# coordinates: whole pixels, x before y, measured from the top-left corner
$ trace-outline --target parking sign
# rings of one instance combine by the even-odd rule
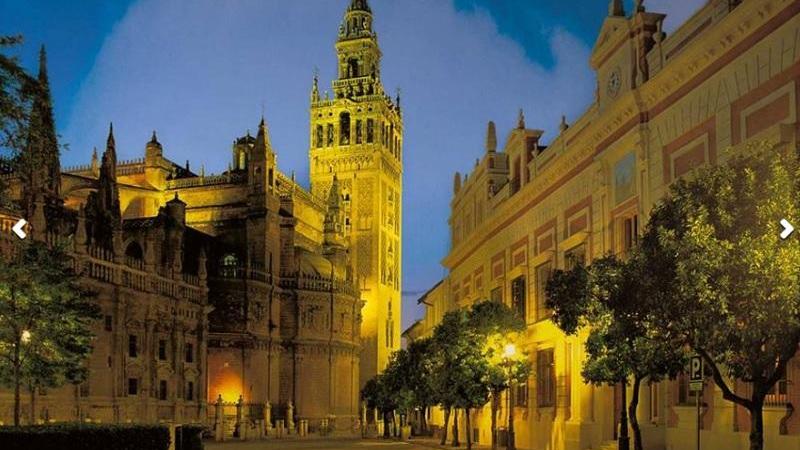
[[[695,392],[699,392],[703,390],[703,364],[702,360],[700,356],[693,356],[690,361],[690,391]]]

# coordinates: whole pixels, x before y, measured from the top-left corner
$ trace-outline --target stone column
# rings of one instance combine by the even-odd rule
[[[223,404],[223,400],[220,393],[215,403],[215,418],[214,429],[215,441],[223,441],[225,437],[224,435],[225,431],[224,419]]]

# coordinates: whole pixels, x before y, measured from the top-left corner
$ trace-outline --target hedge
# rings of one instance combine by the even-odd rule
[[[203,450],[202,434],[207,428],[201,425],[181,425],[176,431],[176,440],[180,439],[180,444],[178,448],[182,450]]]
[[[167,450],[170,442],[169,432],[166,426],[146,425],[128,425],[59,424],[55,425],[10,427],[0,427],[0,450],[105,450],[109,449],[120,450]]]

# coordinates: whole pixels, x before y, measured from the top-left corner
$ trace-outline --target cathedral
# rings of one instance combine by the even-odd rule
[[[29,173],[5,173],[10,195],[20,208],[2,212],[2,226],[5,231],[22,216],[30,222],[29,238],[67,245],[84,284],[95,292],[103,313],[95,328],[96,337],[87,380],[79,385],[35,392],[23,404],[23,416],[32,422],[75,420],[94,422],[197,422],[215,426],[228,422],[225,432],[260,433],[279,420],[288,427],[305,420],[309,428],[351,433],[361,420],[360,387],[384,367],[391,352],[399,347],[401,266],[402,122],[400,99],[387,96],[381,82],[379,46],[367,0],[352,0],[345,12],[335,47],[339,70],[330,90],[321,94],[317,74],[311,87],[309,140],[310,190],[279,170],[267,125],[262,117],[255,137],[248,133],[232,142],[230,168],[221,174],[198,173],[169,159],[155,132],[145,145],[141,159],[118,161],[113,127],[109,127],[105,151],[83,166],[60,169],[49,87],[35,103],[33,116],[50,131],[31,140],[23,156],[31,161]],[[0,421],[7,423],[12,415],[12,393],[0,390]],[[46,57],[42,50],[38,79],[47,87]],[[4,241],[17,238],[3,232]]]

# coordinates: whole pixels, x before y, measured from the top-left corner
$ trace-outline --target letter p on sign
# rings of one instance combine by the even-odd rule
[[[690,381],[703,381],[703,367],[702,360],[700,356],[692,356],[690,363]]]

